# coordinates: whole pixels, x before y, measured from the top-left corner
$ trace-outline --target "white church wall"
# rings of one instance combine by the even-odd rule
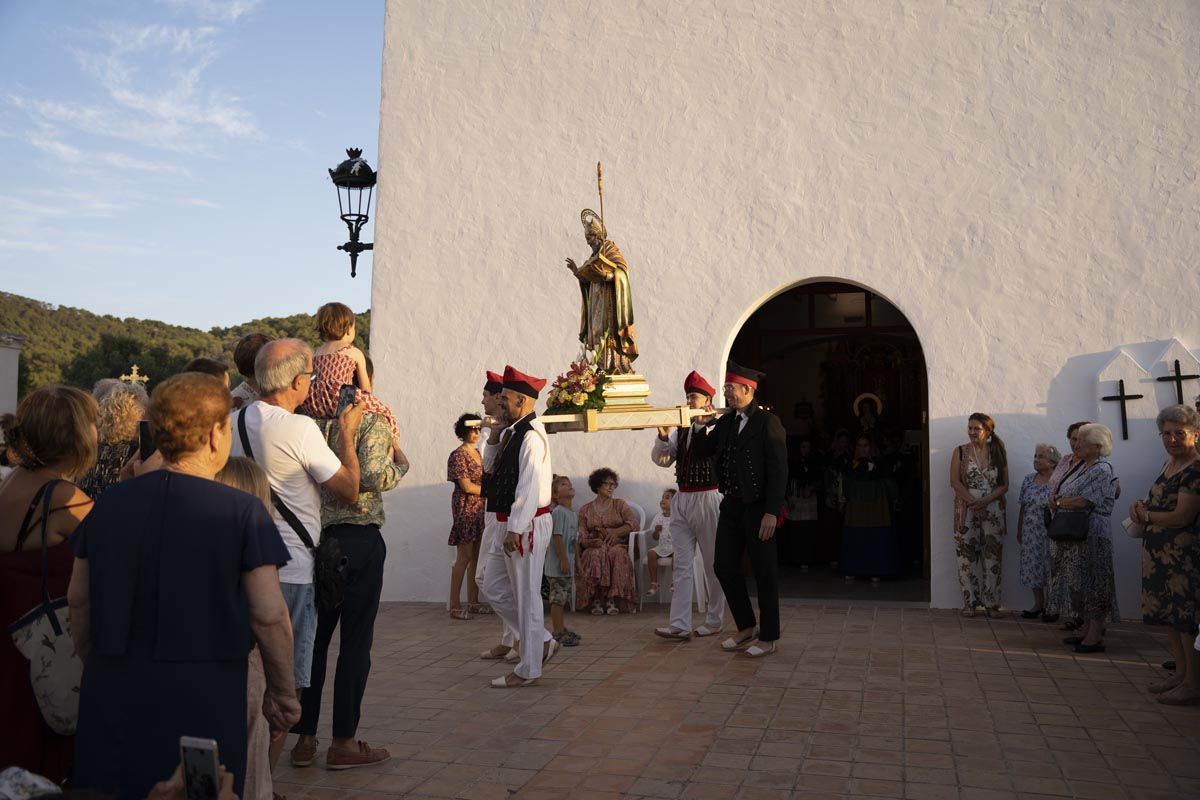
[[[510,364],[551,378],[575,356],[580,297],[562,259],[585,256],[578,211],[596,205],[594,162],[604,161],[608,231],[630,263],[641,358],[636,362],[661,404],[678,402],[680,379],[694,367],[718,384],[724,358],[742,323],[764,300],[798,282],[820,278],[861,284],[896,304],[919,335],[929,369],[932,606],[960,605],[951,535],[950,451],[965,438],[965,416],[978,409],[994,415],[1013,461],[1009,527],[1016,529],[1015,491],[1039,440],[1060,444],[1068,422],[1095,417],[1117,428],[1101,372],[1122,346],[1147,370],[1170,339],[1200,348],[1194,254],[1200,250],[1200,194],[1193,174],[1200,152],[1200,6],[1174,2],[1054,4],[747,3],[466,3],[419,4],[390,1],[387,9],[371,342],[380,393],[397,410],[413,471],[388,499],[386,599],[445,599],[450,486],[444,478],[455,416],[477,408],[484,370]],[[582,479],[594,466],[611,465],[623,475],[622,493],[650,510],[671,473],[649,464],[652,431],[552,437],[555,468],[576,478],[580,504],[591,497]],[[1129,498],[1145,491],[1160,450],[1147,407],[1114,458]],[[1136,547],[1122,543],[1118,551],[1121,609],[1136,616]],[[1005,554],[1004,599],[1018,609],[1030,601],[1018,582],[1016,542],[1010,537]]]
[[[18,400],[18,377],[20,353],[24,343],[23,337],[11,334],[0,332],[0,413],[10,413],[15,412]]]

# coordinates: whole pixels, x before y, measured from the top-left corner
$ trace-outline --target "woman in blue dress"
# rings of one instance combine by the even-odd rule
[[[1088,512],[1088,526],[1086,538],[1080,545],[1080,569],[1069,581],[1069,589],[1079,600],[1079,609],[1084,621],[1076,636],[1064,638],[1064,643],[1074,646],[1075,653],[1104,652],[1103,640],[1105,621],[1119,621],[1114,579],[1110,523],[1116,497],[1116,476],[1108,457],[1112,451],[1112,433],[1106,426],[1092,423],[1081,427],[1077,430],[1079,466],[1063,482],[1057,491],[1056,514],[1063,510]]]
[[[286,729],[298,720],[300,710],[293,686],[291,631],[276,569],[288,561],[288,550],[259,499],[212,480],[228,458],[230,446],[230,396],[220,380],[202,373],[185,373],[164,381],[154,392],[148,415],[151,430],[167,466],[110,487],[71,538],[76,560],[68,593],[73,637],[84,662],[76,743],[75,786],[140,799],[178,767],[180,736],[216,739],[219,759],[234,777],[235,792],[241,794],[246,754],[247,655],[257,639],[269,683],[263,711],[274,729]]]
[[[1050,578],[1050,544],[1047,534],[1045,519],[1051,489],[1050,478],[1061,458],[1059,451],[1054,446],[1044,443],[1036,445],[1033,463],[1035,471],[1025,477],[1020,489],[1017,540],[1020,547],[1020,582],[1033,591],[1034,607],[1021,613],[1021,617],[1026,620],[1047,617],[1045,590]]]

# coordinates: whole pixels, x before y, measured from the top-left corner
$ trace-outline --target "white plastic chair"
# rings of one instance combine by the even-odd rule
[[[635,569],[635,581],[638,585],[639,593],[639,610],[643,606],[646,595],[641,590],[643,572],[648,570],[648,551],[646,546],[649,530],[641,530],[631,534],[630,558],[633,559],[635,538],[640,545],[637,549],[640,556],[634,561]],[[693,578],[694,600],[700,613],[705,613],[707,609],[708,589],[702,554],[697,547],[693,560]],[[663,602],[662,594],[664,590],[669,592],[671,572],[673,573],[674,561],[673,557],[659,558],[659,576],[660,592],[653,598],[658,602]],[[663,567],[668,567],[668,580],[664,581],[661,576]]]

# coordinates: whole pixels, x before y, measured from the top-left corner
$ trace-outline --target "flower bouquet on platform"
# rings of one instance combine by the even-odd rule
[[[604,388],[612,379],[598,365],[601,361],[602,351],[591,353],[584,348],[577,361],[573,362],[565,373],[555,378],[551,385],[551,389],[547,397],[547,415],[581,413],[588,409],[603,410],[606,404]]]

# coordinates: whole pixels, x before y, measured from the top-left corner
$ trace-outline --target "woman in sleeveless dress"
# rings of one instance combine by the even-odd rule
[[[1002,540],[1006,532],[1005,498],[1008,488],[1007,458],[1003,442],[995,432],[995,423],[987,414],[975,413],[968,418],[968,443],[957,447],[952,455],[950,482],[955,495],[954,536],[959,565],[959,580],[963,598],[963,616],[973,617],[981,605],[989,616],[998,616],[1001,597]]]
[[[0,416],[0,426],[14,470],[0,485],[0,628],[7,628],[42,601],[43,533],[49,569],[49,594],[54,600],[66,594],[74,559],[67,539],[94,505],[84,492],[71,482],[89,471],[96,458],[98,408],[93,398],[80,390],[52,385],[35,391],[24,397],[15,414]],[[31,686],[30,662],[16,647],[10,635],[0,639],[0,765],[20,767],[59,783],[69,776],[75,737],[56,734],[45,724]],[[49,515],[41,515],[45,492],[50,492]]]

